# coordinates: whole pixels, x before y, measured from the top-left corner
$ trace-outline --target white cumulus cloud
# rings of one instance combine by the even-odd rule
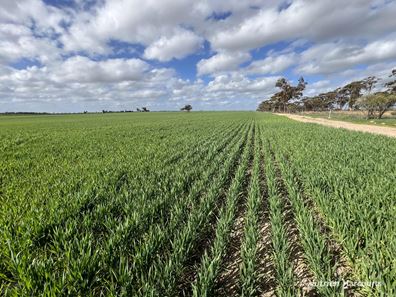
[[[238,69],[239,65],[247,61],[251,58],[250,54],[241,52],[233,53],[235,52],[226,52],[222,53],[218,53],[208,59],[203,59],[197,63],[197,70],[199,75],[210,74],[225,71],[233,70]]]
[[[292,65],[296,64],[297,55],[293,53],[288,54],[273,56],[272,55],[268,56],[264,59],[260,60],[255,60],[245,69],[248,74],[274,74],[279,73],[283,71]]]
[[[148,59],[156,59],[160,61],[168,61],[174,58],[180,59],[184,57],[197,51],[200,47],[203,39],[190,31],[184,30],[177,30],[175,34],[170,37],[163,36],[151,44],[145,49],[144,53],[144,57]]]
[[[382,62],[388,60],[392,61],[396,59],[396,35],[393,34],[385,38],[363,45],[346,42],[325,43],[313,46],[305,51],[301,54],[301,64],[298,68],[298,71],[304,74],[322,74],[339,72],[359,64],[369,64]]]

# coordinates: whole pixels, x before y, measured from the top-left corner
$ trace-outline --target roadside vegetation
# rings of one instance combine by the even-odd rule
[[[383,126],[396,127],[396,110],[394,111],[389,111],[384,114],[381,119],[367,119],[364,113],[360,111],[322,111],[314,112],[316,111],[308,112],[304,112],[298,113],[301,115],[316,118],[320,118],[334,120],[343,121],[360,124],[372,125]]]
[[[328,118],[341,119],[355,122],[376,123],[380,121],[385,124],[392,125],[396,120],[396,69],[394,69],[385,81],[373,76],[357,81],[351,82],[344,86],[328,92],[319,94],[311,97],[303,96],[303,92],[307,84],[302,77],[296,86],[291,85],[286,79],[282,78],[277,81],[276,86],[280,90],[270,98],[261,102],[256,111],[262,111],[284,113],[301,113],[307,115],[315,114],[320,117],[326,114]]]

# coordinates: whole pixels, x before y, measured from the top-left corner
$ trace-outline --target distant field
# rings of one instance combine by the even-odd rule
[[[148,113],[45,116],[0,116],[0,295],[11,296],[197,296],[297,296],[304,293],[322,296],[350,295],[358,292],[364,296],[396,296],[396,290],[396,167],[396,139],[301,123],[271,114],[251,112]],[[334,286],[319,285],[329,281],[340,281]],[[372,282],[360,285],[353,281]]]
[[[333,111],[331,114],[330,119],[337,120],[345,121],[362,124],[367,124],[381,126],[387,126],[396,127],[396,115],[394,115],[390,112],[386,112],[382,119],[373,119],[367,120],[365,116],[367,116],[363,112],[355,111],[350,112],[348,111]],[[320,118],[324,118],[329,119],[329,112],[306,112],[302,115]]]

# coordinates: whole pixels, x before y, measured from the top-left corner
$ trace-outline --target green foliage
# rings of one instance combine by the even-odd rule
[[[291,260],[290,247],[285,224],[284,203],[279,192],[279,186],[276,174],[276,170],[274,164],[274,160],[268,144],[268,140],[266,140],[263,147],[265,160],[264,161],[269,203],[271,229],[271,233],[273,250],[273,260],[276,272],[277,290],[277,294],[280,296],[296,296],[295,282]]]
[[[314,228],[315,221],[310,222],[308,210],[301,203],[301,194],[292,189],[298,189],[297,176],[302,187],[300,191],[314,202],[314,209],[309,209],[311,213],[315,211],[324,221],[331,231],[330,236],[335,239],[342,248],[342,252],[352,270],[352,277],[356,280],[380,282],[382,286],[363,289],[369,296],[393,296],[396,291],[396,267],[394,259],[396,258],[396,220],[394,180],[396,179],[396,170],[391,164],[396,163],[396,149],[395,140],[386,137],[329,128],[315,125],[292,122],[277,118],[267,118],[264,137],[271,140],[272,147],[278,156],[283,169],[284,180],[288,183],[289,196],[294,205],[294,212],[299,223],[305,254],[315,276],[324,273],[323,277],[327,278],[332,272],[328,264],[328,257],[314,259],[319,255],[328,254],[322,243],[318,233]],[[314,270],[321,271],[319,274]]]
[[[248,137],[248,142],[241,157],[241,161],[238,167],[233,180],[227,193],[226,204],[220,211],[219,218],[216,224],[216,230],[215,239],[211,248],[203,257],[196,281],[193,285],[193,296],[197,297],[204,296],[211,296],[215,280],[219,272],[220,266],[224,257],[229,239],[238,200],[248,163],[251,151],[253,126],[252,124]]]
[[[369,119],[376,118],[381,119],[384,113],[388,110],[394,105],[396,104],[396,94],[383,92],[372,94],[362,97],[357,100],[357,106],[362,109],[367,111],[367,118]]]
[[[352,280],[381,281],[380,288],[363,288],[362,293],[372,296],[395,296],[396,220],[394,181],[396,177],[395,140],[384,137],[344,131],[296,122],[275,116],[249,112],[189,113],[139,113],[55,116],[0,116],[0,293],[6,296],[173,296],[179,295],[181,286],[188,286],[186,295],[207,296],[213,294],[229,247],[231,232],[239,205],[245,202],[246,210],[241,238],[238,294],[245,296],[260,295],[259,289],[266,280],[259,273],[261,211],[264,199],[268,199],[271,246],[277,295],[282,296],[295,296],[299,294],[298,277],[294,271],[284,202],[289,200],[298,231],[303,255],[313,276],[318,280],[335,280],[339,278],[331,261],[333,254],[328,242],[330,238],[337,242],[352,271]],[[327,297],[344,293],[339,289],[319,288],[318,293]],[[315,217],[321,217],[330,234],[322,233]],[[202,247],[209,230],[213,230],[213,237]],[[304,199],[310,199],[313,207],[308,207]]]
[[[260,186],[261,137],[260,136],[260,126],[256,125],[254,144],[254,156],[253,165],[247,199],[247,208],[245,220],[244,237],[241,247],[241,255],[242,263],[240,268],[241,288],[241,296],[253,296],[258,295],[258,283],[259,277],[258,273],[259,257],[258,252],[259,248],[260,224],[259,226],[260,214],[260,209],[263,202]]]

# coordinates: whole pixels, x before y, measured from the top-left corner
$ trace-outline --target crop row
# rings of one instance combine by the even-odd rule
[[[261,274],[264,256],[275,282],[274,287],[276,296],[297,296],[308,291],[301,287],[302,277],[309,281],[372,281],[380,285],[343,289],[342,285],[308,288],[311,294],[323,296],[344,296],[351,292],[369,296],[393,296],[396,291],[396,240],[395,179],[396,147],[393,139],[292,122],[285,118],[257,113],[192,113],[186,114],[130,115],[76,118],[28,120],[0,129],[0,244],[0,294],[8,295],[85,296],[212,296],[220,293],[219,287],[233,281],[232,295],[259,296],[268,286],[269,278]],[[263,223],[270,225],[267,236],[270,242],[262,243]],[[237,271],[235,280],[225,277],[230,266]],[[262,244],[268,244],[267,256],[262,254]],[[302,269],[308,273],[303,277],[297,272]]]
[[[359,281],[369,283],[365,286],[347,288],[374,296],[389,296],[394,294],[396,289],[395,280],[396,233],[394,201],[396,194],[393,181],[396,177],[396,172],[391,164],[395,163],[394,157],[396,154],[394,140],[383,137],[331,129],[314,125],[302,125],[273,117],[267,120],[270,128],[265,130],[265,137],[271,141],[271,146],[282,173],[295,216],[304,250],[304,256],[316,281]],[[336,275],[336,270],[340,263],[333,263],[334,251],[329,249],[329,241],[335,241],[346,261],[341,270],[352,270],[350,275]],[[342,288],[317,287],[321,294],[331,296],[341,293]],[[327,234],[317,227],[323,223],[328,229]],[[303,202],[307,199],[311,200],[309,204]],[[318,219],[323,222],[314,221]]]
[[[11,285],[15,281],[19,283],[18,289],[54,292],[68,292],[69,288],[80,290],[92,290],[98,282],[103,283],[100,279],[103,275],[103,267],[118,267],[123,260],[120,256],[125,248],[128,253],[135,245],[127,237],[136,241],[138,232],[143,235],[146,231],[141,227],[148,226],[154,226],[151,222],[166,223],[166,217],[173,214],[175,198],[185,201],[182,197],[186,196],[190,189],[190,184],[203,170],[231,139],[236,139],[242,127],[240,121],[237,126],[229,126],[222,131],[216,130],[222,137],[212,138],[209,146],[202,143],[201,147],[180,160],[180,166],[160,168],[152,178],[146,175],[145,183],[141,184],[141,180],[136,179],[138,171],[117,173],[111,181],[101,180],[105,188],[101,194],[93,197],[85,203],[80,203],[80,207],[76,207],[75,216],[71,213],[60,220],[56,220],[45,227],[39,228],[29,233],[30,237],[17,238],[22,243],[18,249],[18,240],[10,240],[11,234],[4,232],[4,250],[2,265],[6,265],[2,271],[9,271],[4,275]],[[101,252],[107,258],[113,259],[108,263],[104,262]],[[49,270],[59,274],[59,278],[54,274],[48,274]],[[98,183],[95,189],[99,188],[102,184]],[[153,190],[145,186],[155,186]],[[149,220],[143,225],[143,219]],[[203,163],[196,162],[204,160],[208,160]],[[104,290],[99,286],[97,290]],[[22,250],[22,245],[27,247]],[[201,164],[198,168],[195,164]],[[147,205],[147,201],[153,202]]]
[[[249,141],[245,148],[241,158],[241,161],[238,167],[233,180],[227,192],[225,206],[220,211],[218,220],[216,224],[216,229],[215,238],[210,250],[205,253],[203,257],[197,273],[197,277],[196,281],[193,285],[193,296],[210,296],[213,289],[214,282],[219,272],[220,265],[225,254],[228,241],[229,241],[230,233],[235,215],[236,207],[246,172],[252,147],[252,135],[254,127],[253,125],[248,136]]]
[[[254,296],[258,295],[258,285],[259,276],[258,272],[259,258],[258,252],[259,248],[260,224],[260,210],[262,207],[262,192],[260,188],[261,148],[261,143],[260,126],[256,124],[256,129],[254,143],[254,149],[253,153],[254,157],[250,181],[247,198],[247,208],[245,218],[245,223],[243,237],[243,241],[241,245],[241,257],[242,263],[240,269],[241,296]]]

